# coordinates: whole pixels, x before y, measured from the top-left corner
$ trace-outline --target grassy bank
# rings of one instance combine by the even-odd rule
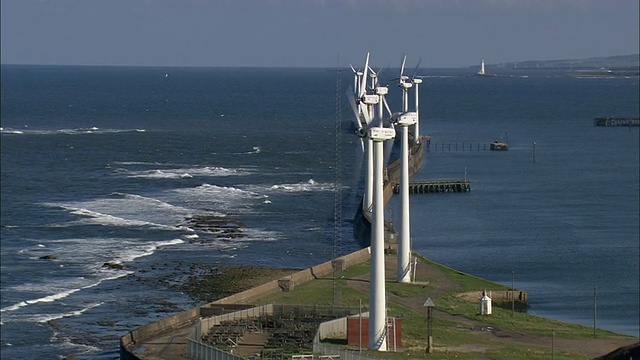
[[[507,291],[507,287],[449,268],[419,257],[416,274],[416,284],[401,284],[394,282],[396,256],[386,255],[386,287],[388,316],[402,318],[403,347],[396,353],[372,352],[370,356],[398,359],[420,358],[447,359],[551,359],[553,354],[554,359],[588,359],[605,354],[621,346],[636,342],[634,338],[599,329],[595,338],[593,328],[547,319],[512,310],[510,306],[494,306],[492,315],[486,316],[479,315],[479,296],[473,296],[484,290],[500,293]],[[291,292],[284,292],[262,299],[260,304],[306,304],[329,305],[334,304],[334,298],[339,301],[339,305],[368,308],[369,298],[368,294],[370,266],[368,262],[348,268],[337,276],[335,286],[333,276],[323,278],[298,286]],[[426,333],[426,313],[423,303],[429,296],[436,305],[433,322],[433,336],[435,352],[425,355]],[[345,339],[332,339],[333,343],[347,344]],[[338,290],[334,297],[334,288]]]

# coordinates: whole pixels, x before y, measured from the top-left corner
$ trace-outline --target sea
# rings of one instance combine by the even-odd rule
[[[1,65],[1,178],[0,351],[3,359],[118,359],[120,337],[137,327],[202,303],[189,297],[180,286],[190,276],[200,274],[203,266],[244,265],[302,269],[360,249],[351,229],[364,186],[360,140],[351,128],[354,115],[346,96],[354,79],[350,69],[268,68],[206,68]],[[470,179],[470,193],[417,194],[410,197],[412,249],[435,262],[528,292],[529,313],[639,337],[639,127],[594,127],[595,116],[639,117],[639,77],[575,77],[565,71],[504,69],[489,77],[477,77],[472,69],[420,69],[420,134],[431,137],[423,165],[411,180]],[[390,83],[389,106],[398,112],[402,99],[393,79],[400,70],[388,68],[379,76]],[[390,221],[399,218],[398,198],[392,199],[385,211]],[[509,151],[488,151],[489,142],[508,141]],[[204,223],[204,218],[232,227],[234,231]]]

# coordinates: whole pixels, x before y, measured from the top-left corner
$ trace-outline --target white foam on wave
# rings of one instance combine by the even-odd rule
[[[334,191],[334,183],[319,183],[311,179],[307,180],[309,181],[298,183],[284,184],[280,184],[272,185],[269,189],[273,191],[296,192],[302,192],[325,191]]]
[[[133,194],[115,192],[111,194],[114,195],[113,196],[129,200],[136,203],[140,203],[141,206],[150,206],[164,209],[175,212],[181,212],[188,213],[190,210],[186,208],[168,203],[159,199]]]
[[[192,232],[192,230],[178,225],[187,217],[191,215],[193,211],[184,207],[175,205],[160,199],[125,193],[112,193],[110,198],[100,198],[81,202],[65,203],[43,203],[47,206],[57,207],[79,216],[77,220],[62,224],[56,224],[55,227],[60,227],[80,225],[96,225],[130,227],[146,227],[156,229],[175,231],[185,231]]]
[[[215,201],[226,200],[231,201],[254,198],[264,198],[265,196],[253,191],[240,189],[241,188],[212,185],[207,183],[191,188],[175,189],[171,191],[190,197],[196,197],[201,198],[204,196],[210,196]]]
[[[127,242],[126,246],[122,246],[122,239],[118,239],[120,243],[116,242],[112,239],[94,239],[90,241],[83,239],[54,240],[56,254],[63,260],[85,263],[88,258],[93,260],[93,264],[86,264],[85,267],[91,271],[92,275],[54,280],[49,279],[46,283],[25,283],[13,286],[7,290],[18,292],[36,292],[49,293],[48,295],[22,301],[0,309],[0,312],[11,312],[32,305],[55,302],[64,299],[77,292],[97,286],[103,282],[117,279],[133,273],[132,271],[122,270],[113,270],[102,267],[105,262],[120,264],[128,263],[138,258],[151,255],[161,247],[185,243],[183,239],[174,239],[141,244],[134,246],[132,241]],[[79,253],[80,244],[84,244],[85,254]],[[94,252],[89,255],[85,252]]]
[[[119,256],[114,259],[114,263],[125,263],[130,262],[138,258],[147,256],[151,255],[155,252],[162,247],[181,244],[186,243],[181,239],[173,239],[166,241],[161,241],[150,244],[147,245],[135,250],[126,250]]]
[[[282,239],[283,235],[278,232],[260,229],[248,228],[243,228],[242,231],[245,237],[233,239],[234,242],[242,243],[243,242],[251,242],[258,241],[262,242],[267,241],[277,241]]]
[[[93,134],[102,134],[121,133],[138,132],[138,129],[104,129],[93,126],[94,127],[85,128],[63,129],[59,129],[54,133],[60,134],[72,135]],[[52,133],[54,132],[44,132],[47,133]]]
[[[24,134],[24,132],[19,130],[7,129],[2,129],[1,131],[0,129],[0,133],[3,134],[19,135]]]
[[[102,213],[84,208],[78,208],[63,206],[59,206],[62,208],[69,211],[70,213],[84,217],[84,219],[78,222],[72,223],[69,225],[74,225],[80,223],[84,224],[89,223],[97,224],[107,226],[140,227],[148,227],[166,230],[182,230],[175,226],[164,225],[142,220],[127,219],[112,215]]]
[[[182,179],[196,177],[217,177],[240,176],[246,176],[251,174],[247,169],[231,169],[222,167],[208,166],[197,167],[189,166],[170,169],[157,169],[134,171],[127,171],[126,176],[130,178],[166,179]]]
[[[40,323],[44,323],[55,320],[72,317],[79,316],[88,311],[104,304],[103,302],[91,304],[81,309],[70,311],[64,313],[52,314],[33,314],[17,316],[12,319],[14,321],[20,321]]]
[[[126,133],[131,132],[139,132],[139,129],[102,129],[97,127],[81,128],[68,128],[51,130],[53,129],[32,129],[25,126],[25,128],[20,130],[9,128],[3,128],[0,132],[3,134],[19,134],[40,136],[45,135],[74,135],[97,134]]]

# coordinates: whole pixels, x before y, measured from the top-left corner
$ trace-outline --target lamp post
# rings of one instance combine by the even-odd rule
[[[427,319],[427,342],[426,353],[430,355],[433,351],[432,325],[433,310],[435,307],[435,305],[429,296],[423,305],[426,309]]]

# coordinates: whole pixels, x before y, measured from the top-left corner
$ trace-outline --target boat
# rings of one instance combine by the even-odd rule
[[[508,150],[508,143],[495,141],[491,143],[490,144],[490,150],[499,151],[504,151]]]

